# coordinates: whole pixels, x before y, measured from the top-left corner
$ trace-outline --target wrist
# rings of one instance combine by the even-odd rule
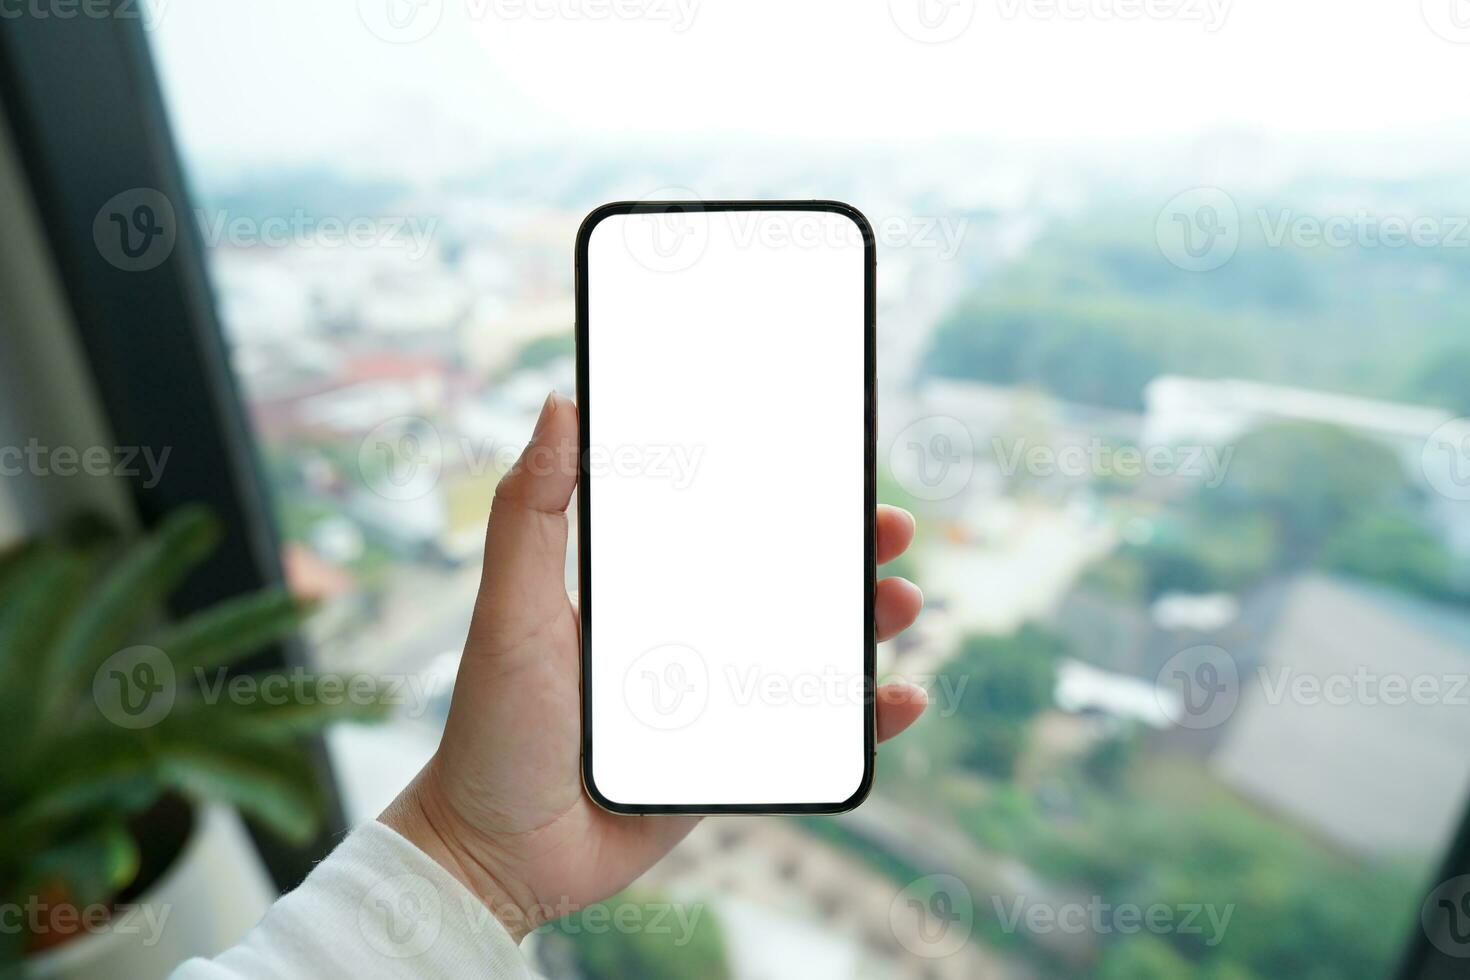
[[[412,843],[469,890],[497,919],[516,944],[545,921],[533,891],[508,872],[504,863],[490,857],[492,847],[482,834],[468,827],[451,809],[439,788],[436,759],[431,761],[377,819]]]

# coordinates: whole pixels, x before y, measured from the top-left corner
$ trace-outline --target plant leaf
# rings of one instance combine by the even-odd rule
[[[371,675],[321,675],[298,671],[271,671],[210,679],[212,700],[194,699],[179,702],[160,727],[172,738],[210,740],[211,732],[224,731],[243,737],[281,740],[316,732],[336,722],[371,722],[385,718],[391,707],[389,686]],[[244,683],[244,697],[231,693],[235,683]]]
[[[18,801],[4,819],[5,835],[0,841],[0,854],[11,854],[15,849],[28,850],[57,828],[99,809],[115,814],[137,812],[156,799],[158,788],[154,744],[148,733],[111,731],[93,727],[68,733],[65,737],[47,743],[46,749],[18,779]]]
[[[37,854],[29,864],[27,877],[36,886],[51,881],[65,882],[66,898],[78,906],[107,901],[136,878],[140,861],[137,843],[123,822],[109,822],[93,828]]]
[[[300,604],[282,589],[266,589],[258,592],[224,601],[157,632],[148,643],[163,650],[169,657],[177,671],[228,665],[293,632],[311,612],[311,607]]]
[[[240,739],[231,745],[181,745],[172,747],[161,760],[160,775],[165,783],[194,798],[230,802],[289,842],[300,843],[310,839],[320,825],[322,802],[315,771],[298,746],[280,746]]]
[[[52,547],[36,547],[10,565],[0,587],[4,600],[0,605],[0,690],[7,692],[7,708],[0,716],[0,742],[20,754],[32,730],[40,698],[33,681],[52,655],[56,632],[84,593],[84,584],[91,569],[89,563],[75,553]]]
[[[126,642],[131,632],[215,546],[220,534],[220,524],[204,507],[186,507],[166,517],[152,533],[134,545],[115,563],[62,633],[48,657],[41,692],[42,724],[56,726],[70,698],[91,682],[91,676],[100,664]]]

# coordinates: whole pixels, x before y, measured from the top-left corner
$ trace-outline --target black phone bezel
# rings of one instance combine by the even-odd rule
[[[576,383],[579,414],[578,569],[581,628],[580,655],[581,773],[586,794],[599,807],[618,814],[832,814],[854,809],[868,796],[874,782],[876,750],[875,680],[876,668],[875,610],[876,460],[876,246],[871,224],[859,210],[845,203],[830,200],[788,201],[727,200],[723,201],[627,201],[604,204],[588,214],[577,232],[574,262],[576,305]],[[841,214],[856,224],[864,243],[864,496],[865,629],[864,687],[867,710],[864,715],[864,771],[858,788],[849,799],[828,803],[714,804],[626,804],[611,800],[599,791],[592,776],[591,698],[590,691],[592,592],[590,578],[590,484],[588,469],[591,409],[588,386],[588,303],[587,268],[588,246],[594,228],[608,216],[636,213],[705,212],[712,211],[814,211]]]

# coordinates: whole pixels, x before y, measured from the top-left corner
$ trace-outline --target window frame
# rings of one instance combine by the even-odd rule
[[[205,503],[220,517],[224,532],[218,550],[170,597],[169,610],[180,617],[226,598],[284,582],[278,538],[251,429],[230,364],[204,262],[204,251],[149,50],[141,6],[131,0],[104,0],[71,7],[72,16],[34,16],[31,9],[4,20],[0,35],[0,98],[100,403],[117,446],[169,447],[171,461],[154,486],[145,473],[123,478],[141,524],[148,528],[185,503]],[[100,208],[116,194],[136,187],[157,190],[174,206],[176,241],[161,264],[145,271],[126,271],[108,262],[94,243],[93,225]],[[251,825],[252,837],[277,886],[286,891],[298,884],[348,829],[324,740],[313,735],[302,742],[318,778],[325,809],[322,830],[303,846],[289,846]],[[307,665],[307,652],[298,638],[271,646],[234,669],[241,672]]]

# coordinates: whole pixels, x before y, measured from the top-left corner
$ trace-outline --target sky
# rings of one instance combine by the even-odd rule
[[[1470,76],[1470,0],[783,0],[148,0],[151,32],[176,130],[193,158],[240,164],[342,161],[345,156],[465,154],[521,145],[595,146],[732,141],[847,143],[964,138],[1108,142],[1237,128],[1294,135],[1368,133],[1389,144],[1399,132],[1470,133],[1464,84]]]

